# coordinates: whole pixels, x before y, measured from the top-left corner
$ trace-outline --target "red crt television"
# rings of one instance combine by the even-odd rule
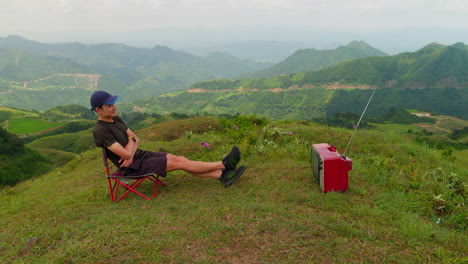
[[[313,179],[319,184],[322,191],[326,193],[332,191],[345,191],[348,187],[348,173],[352,168],[352,160],[339,153],[334,146],[331,146],[326,143],[322,143],[318,144],[313,144],[311,148],[311,163]]]

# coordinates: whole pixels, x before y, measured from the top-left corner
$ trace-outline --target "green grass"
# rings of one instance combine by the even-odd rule
[[[458,118],[450,116],[432,116],[437,120],[435,124],[424,123],[408,125],[404,124],[372,124],[382,130],[389,131],[400,132],[404,133],[410,130],[416,131],[419,130],[425,130],[432,133],[437,134],[448,134],[452,131],[457,129],[461,129],[464,127],[468,126],[468,121]]]
[[[28,134],[35,133],[46,130],[51,129],[62,125],[65,123],[55,123],[47,122],[43,120],[39,119],[27,118],[18,118],[20,119],[15,119],[9,120],[9,123],[7,128],[9,132],[16,134]]]
[[[359,130],[347,154],[353,161],[348,191],[340,193],[322,193],[311,177],[309,152],[311,143],[329,142],[330,138],[327,128],[313,123],[279,122],[272,123],[252,118],[240,118],[232,121],[211,122],[216,129],[202,129],[196,119],[180,122],[194,133],[182,133],[180,129],[171,137],[153,135],[150,128],[140,132],[143,149],[164,150],[198,160],[215,161],[221,159],[234,143],[239,146],[243,154],[242,164],[248,167],[243,176],[230,188],[222,188],[218,180],[194,178],[183,172],[171,172],[164,181],[168,186],[161,188],[155,201],[147,201],[133,194],[115,204],[110,201],[99,149],[87,150],[67,165],[39,178],[29,180],[0,192],[0,262],[10,263],[460,263],[467,260],[466,211],[466,199],[459,195],[449,181],[454,173],[466,184],[467,163],[457,166],[442,158],[440,152],[414,143],[397,133],[374,130]],[[339,151],[344,147],[351,131],[342,129],[331,129],[339,141]],[[446,203],[439,203],[440,211],[436,210],[433,196],[441,194]],[[212,149],[205,149],[199,144],[203,141],[210,143]],[[151,185],[142,185],[142,192],[151,192]],[[155,131],[165,126],[157,124]],[[171,122],[169,126],[175,128],[176,124]]]
[[[377,124],[373,123],[372,125],[377,127],[379,130],[384,131],[396,133],[405,133],[409,131],[410,130],[417,130],[417,128],[415,126],[406,124]]]
[[[54,161],[55,166],[59,167],[64,165],[76,158],[77,154],[70,152],[62,151],[54,149],[45,148],[43,149],[40,148],[35,150],[45,157],[49,159]]]
[[[12,108],[8,107],[0,106],[0,111],[3,112],[8,112],[11,116],[11,118],[16,118],[33,117],[38,117],[39,115],[39,114],[34,112],[23,110]]]
[[[452,117],[445,116],[440,118],[441,122],[439,126],[446,129],[453,130],[457,129],[461,129],[464,127],[468,126],[468,121],[453,117]]]
[[[94,147],[92,132],[90,129],[74,133],[66,133],[44,137],[36,140],[26,145],[29,147],[35,149],[53,149],[57,150],[70,152],[75,153],[79,153],[89,149],[89,148]]]

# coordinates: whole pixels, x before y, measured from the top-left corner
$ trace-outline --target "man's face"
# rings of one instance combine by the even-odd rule
[[[105,117],[110,118],[118,115],[117,114],[115,103],[110,105],[102,105],[102,107],[97,110],[99,115],[102,117]]]

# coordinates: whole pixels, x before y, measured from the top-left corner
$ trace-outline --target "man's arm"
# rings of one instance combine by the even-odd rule
[[[136,135],[134,132],[129,129],[127,129],[127,134],[129,138],[129,141],[134,141],[135,145],[134,143],[133,154],[137,151],[137,150],[139,146],[140,140]]]
[[[120,159],[119,162],[122,162],[121,167],[128,167],[132,162],[133,164],[133,157],[138,148],[140,140],[139,139],[134,132],[129,129],[127,129],[127,134],[129,138],[127,145],[125,147],[120,144],[117,142],[108,147],[109,150],[121,157],[121,161]]]

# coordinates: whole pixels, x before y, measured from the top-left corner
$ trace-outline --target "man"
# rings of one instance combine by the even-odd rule
[[[120,96],[114,96],[104,91],[95,91],[91,97],[90,101],[92,108],[98,115],[98,119],[95,125],[93,132],[94,139],[96,146],[105,148],[107,156],[119,169],[125,175],[139,175],[149,173],[155,173],[163,177],[169,172],[177,170],[183,170],[197,177],[206,178],[218,178],[225,188],[232,185],[242,174],[246,166],[237,167],[241,157],[238,147],[234,146],[231,151],[222,161],[214,162],[209,162],[193,161],[181,156],[177,156],[169,153],[145,151],[138,148],[140,140],[134,132],[129,129],[117,114],[115,104]]]

